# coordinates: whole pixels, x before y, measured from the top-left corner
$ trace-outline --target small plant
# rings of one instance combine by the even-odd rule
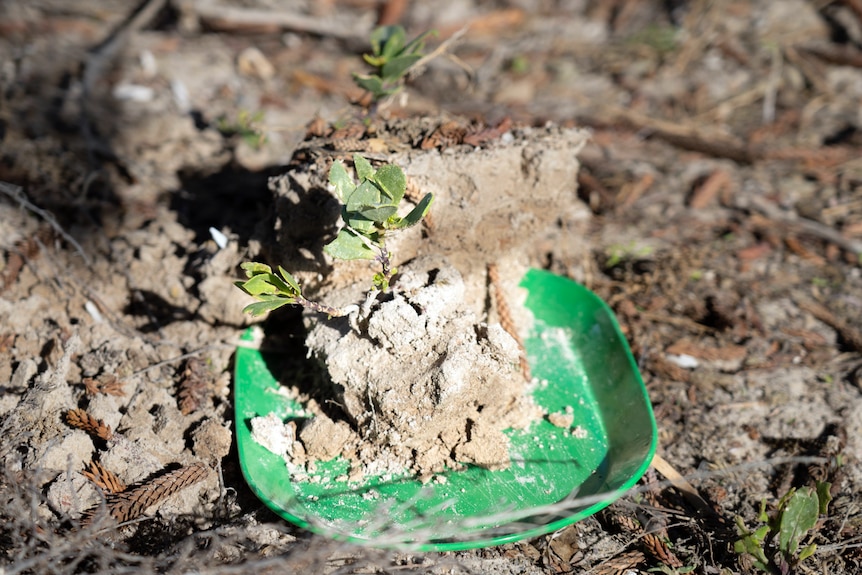
[[[266,140],[266,135],[261,127],[261,124],[264,118],[264,112],[260,111],[253,113],[246,110],[241,110],[235,120],[229,120],[225,115],[219,118],[217,126],[219,131],[226,136],[232,136],[237,135],[248,145],[255,150],[259,149]]]
[[[605,261],[605,268],[610,269],[615,267],[625,261],[651,255],[653,251],[652,247],[648,246],[644,246],[638,247],[634,241],[626,245],[620,244],[614,244],[605,249],[605,253],[607,257]]]
[[[334,162],[330,170],[329,180],[342,204],[342,218],[344,225],[334,240],[324,247],[325,252],[335,258],[345,260],[367,259],[377,261],[382,269],[373,277],[373,289],[385,291],[389,288],[391,278],[398,271],[390,265],[392,255],[386,246],[385,239],[393,232],[405,229],[419,223],[429,210],[433,199],[432,194],[426,194],[414,209],[403,218],[396,214],[406,189],[406,178],[401,168],[390,163],[375,170],[367,159],[355,154],[354,163],[359,182],[355,183],[340,161]],[[240,265],[248,279],[234,284],[259,301],[247,306],[243,311],[257,316],[285,305],[295,304],[333,316],[346,315],[347,310],[330,307],[304,298],[299,283],[291,274],[279,266],[277,275],[266,263],[246,262]]]
[[[401,90],[406,72],[423,57],[424,43],[428,36],[437,32],[430,31],[405,44],[406,34],[404,28],[400,26],[383,26],[377,28],[371,33],[370,38],[372,54],[363,54],[364,61],[376,69],[374,73],[367,75],[353,74],[355,84],[371,93],[375,103]]]
[[[812,488],[792,489],[782,497],[777,506],[777,511],[772,518],[766,512],[766,503],[762,500],[759,518],[762,524],[753,531],[749,531],[740,517],[736,517],[737,529],[740,539],[735,542],[734,549],[738,554],[748,554],[754,558],[754,565],[766,573],[784,575],[794,570],[796,566],[814,553],[817,545],[812,543],[802,547],[802,543],[811,529],[815,527],[820,514],[825,514],[831,497],[829,492],[830,484],[826,482],[818,482],[816,490]]]

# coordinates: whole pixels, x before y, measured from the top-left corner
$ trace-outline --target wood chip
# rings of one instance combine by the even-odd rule
[[[807,249],[799,240],[796,236],[789,236],[784,238],[785,244],[789,250],[803,259],[808,261],[816,265],[821,266],[827,264],[824,258]]]
[[[635,182],[623,185],[617,195],[617,201],[619,209],[627,209],[637,201],[652,185],[655,181],[655,176],[651,173],[646,173]]]
[[[639,551],[631,551],[620,555],[603,562],[592,569],[591,572],[597,575],[620,575],[628,571],[645,562],[645,555]]]
[[[688,502],[694,506],[698,511],[709,516],[716,516],[715,512],[709,505],[700,495],[698,491],[669,463],[662,457],[656,453],[653,458],[651,465],[655,470],[666,478],[675,488],[681,492]]]
[[[722,169],[717,169],[710,174],[701,184],[694,189],[689,199],[689,207],[696,209],[702,209],[708,206],[721,191],[730,185],[731,181],[728,172]]]
[[[862,333],[855,327],[841,318],[832,313],[829,309],[822,305],[813,301],[807,300],[797,301],[797,305],[803,310],[809,313],[819,320],[833,328],[847,345],[857,352],[862,352]]]
[[[686,339],[681,339],[670,345],[666,350],[667,353],[678,355],[687,355],[708,361],[739,361],[745,358],[747,354],[747,348],[744,346],[729,344],[725,344],[720,347],[708,347]]]

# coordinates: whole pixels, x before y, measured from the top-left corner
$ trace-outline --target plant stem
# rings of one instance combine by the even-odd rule
[[[384,285],[387,287],[392,276],[392,270],[391,266],[390,253],[384,244],[381,241],[380,249],[380,253],[377,257],[377,260],[381,263],[382,269],[382,273],[384,280]]]
[[[347,315],[347,312],[344,310],[309,300],[297,294],[296,299],[296,304],[300,305],[310,310],[326,314],[331,317],[341,317]]]

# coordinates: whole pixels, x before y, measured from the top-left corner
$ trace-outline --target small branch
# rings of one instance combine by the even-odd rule
[[[360,20],[353,22],[353,26],[346,25],[345,21],[331,18],[318,18],[285,11],[257,9],[232,5],[228,3],[219,3],[204,1],[194,2],[193,8],[199,19],[212,28],[223,31],[231,31],[239,29],[283,29],[345,40],[357,44],[367,44],[367,37],[371,30],[369,26],[372,22]]]
[[[807,299],[797,301],[797,305],[803,310],[809,313],[819,320],[833,328],[845,342],[849,346],[858,352],[862,352],[862,333],[852,325],[836,315],[823,305]]]
[[[316,312],[324,313],[331,317],[341,317],[348,315],[349,311],[344,309],[337,308],[309,300],[300,295],[296,296],[296,304]]]
[[[211,349],[228,348],[232,348],[232,344],[222,343],[216,343],[207,345],[187,353],[155,363],[140,369],[132,373],[130,377],[138,376],[150,370],[181,361],[201,354]]]
[[[388,286],[393,274],[392,269],[390,256],[392,255],[381,241],[380,252],[376,260],[382,265],[382,273],[384,280],[384,285]]]
[[[810,234],[828,242],[834,243],[843,249],[858,255],[862,253],[862,242],[842,236],[839,232],[817,221],[802,217],[794,217],[763,199],[754,196],[750,197],[750,207],[760,212],[768,218],[797,231]]]
[[[404,76],[409,79],[413,79],[421,74],[421,69],[429,63],[429,62],[443,54],[465,34],[471,26],[465,25],[444,41],[436,48],[409,67]]]
[[[0,182],[0,192],[2,192],[14,200],[22,207],[32,212],[40,217],[44,220],[66,241],[77,251],[87,266],[91,267],[91,261],[84,251],[81,245],[60,226],[53,214],[31,203],[25,196],[21,187],[4,182]]]

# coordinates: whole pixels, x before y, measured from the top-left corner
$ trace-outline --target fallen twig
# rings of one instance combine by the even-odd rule
[[[798,47],[798,49],[819,59],[827,63],[842,66],[850,66],[858,68],[862,68],[862,52],[856,48],[850,43],[844,45],[840,45],[833,42],[827,43],[809,43]]]
[[[690,483],[672,466],[657,453],[653,458],[651,465],[655,470],[666,478],[677,490],[681,492],[686,499],[691,504],[702,514],[713,516],[717,514],[702,497],[694,486]]]
[[[810,219],[799,217],[793,217],[772,205],[767,201],[756,196],[751,196],[749,205],[773,221],[784,225],[801,232],[810,234],[837,245],[843,249],[858,255],[862,253],[862,242],[844,237],[837,231],[825,225]]]
[[[827,308],[821,304],[807,299],[799,299],[796,303],[801,309],[809,313],[819,320],[833,328],[846,343],[858,352],[862,352],[862,332],[834,314]]]
[[[701,209],[706,207],[720,191],[730,185],[731,181],[730,176],[727,171],[719,168],[711,173],[701,184],[694,189],[689,199],[689,207],[696,209]]]
[[[257,9],[230,4],[207,1],[198,1],[192,6],[199,19],[210,28],[222,31],[253,28],[258,29],[283,29],[327,37],[331,37],[358,43],[366,44],[372,21],[365,25],[359,20],[354,19],[351,25],[345,25],[344,20],[329,18],[321,18],[284,11]]]
[[[609,105],[601,105],[596,111],[596,116],[602,121],[613,124],[619,122],[625,123],[639,130],[650,130],[658,137],[673,144],[681,147],[713,156],[726,158],[747,164],[751,163],[758,159],[760,154],[738,139],[723,133],[705,130],[699,127],[649,117],[636,111]]]
[[[2,192],[19,204],[22,207],[34,213],[45,221],[66,241],[73,246],[88,267],[91,266],[91,261],[79,243],[62,228],[56,220],[53,214],[31,203],[25,196],[21,187],[4,182],[0,182],[0,192]]]

